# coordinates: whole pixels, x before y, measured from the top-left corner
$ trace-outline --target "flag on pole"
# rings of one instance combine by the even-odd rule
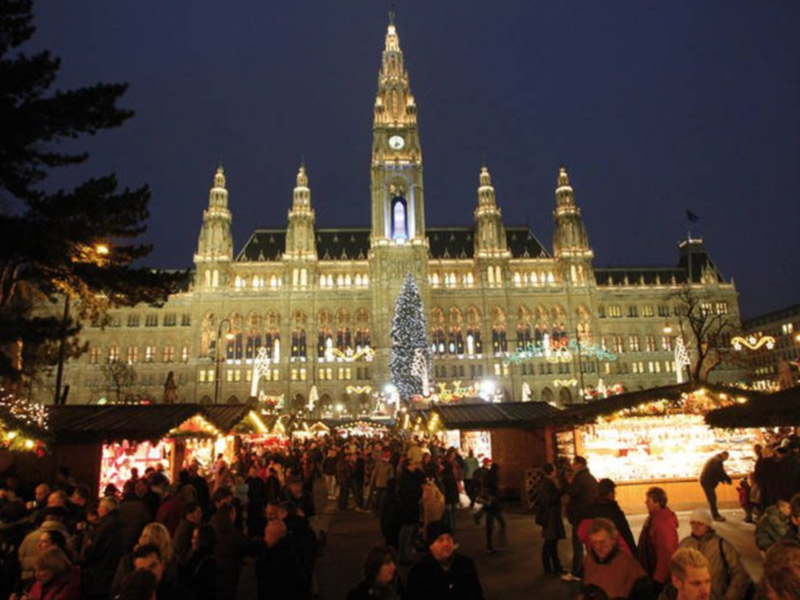
[[[686,216],[689,222],[695,223],[699,221],[699,216],[695,214],[695,213],[688,209],[686,209]]]

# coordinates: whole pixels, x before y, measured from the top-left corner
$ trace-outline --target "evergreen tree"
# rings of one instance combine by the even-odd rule
[[[431,364],[430,351],[427,340],[427,328],[419,290],[412,276],[409,272],[405,278],[400,292],[396,300],[395,313],[392,323],[392,343],[390,363],[391,380],[397,389],[401,400],[408,401],[411,396],[422,394],[423,390],[422,379],[419,374],[414,372],[414,362],[420,354],[429,373]]]
[[[47,298],[63,307],[65,298],[85,316],[99,317],[108,306],[132,305],[139,302],[160,303],[185,279],[185,274],[161,273],[131,264],[150,253],[151,246],[132,242],[145,231],[150,193],[147,187],[118,191],[114,174],[89,180],[72,189],[48,193],[42,188],[51,169],[84,163],[89,157],[86,153],[65,151],[62,143],[123,124],[134,113],[116,106],[128,86],[124,84],[101,84],[64,91],[52,91],[61,63],[46,50],[28,55],[19,49],[34,35],[31,0],[6,0],[0,3],[0,240],[0,349],[0,374],[18,374],[23,367],[21,362],[30,347],[77,333],[78,327],[54,304],[51,316],[36,308]],[[98,253],[101,244],[111,251]]]

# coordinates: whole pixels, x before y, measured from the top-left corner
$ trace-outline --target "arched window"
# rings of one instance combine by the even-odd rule
[[[531,342],[531,323],[530,325],[531,315],[529,309],[523,306],[521,306],[518,310],[517,341],[517,349],[522,350],[528,348]]]
[[[395,196],[391,202],[391,236],[394,241],[402,241],[408,239],[407,206],[405,198],[401,196]]]

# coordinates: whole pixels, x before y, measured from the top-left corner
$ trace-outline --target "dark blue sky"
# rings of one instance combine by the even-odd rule
[[[686,207],[701,216],[691,233],[701,236],[724,275],[735,279],[743,313],[748,316],[800,302],[797,207],[800,183],[800,1],[710,0],[572,2],[411,0],[396,2],[398,31],[419,108],[428,225],[470,225],[481,162],[486,157],[506,224],[527,224],[550,249],[557,166],[567,165],[599,265],[673,265],[678,259],[677,243],[687,234]],[[126,186],[151,185],[153,195],[147,239],[156,245],[150,263],[164,267],[190,266],[215,166],[221,161],[226,169],[237,250],[256,226],[284,227],[299,159],[306,157],[318,227],[368,226],[372,110],[389,3],[372,0],[271,0],[267,2],[39,0],[35,8],[38,31],[33,46],[48,48],[63,59],[61,87],[113,80],[131,83],[122,104],[138,114],[122,128],[80,143],[93,154],[90,164],[56,180],[59,184],[114,170]]]

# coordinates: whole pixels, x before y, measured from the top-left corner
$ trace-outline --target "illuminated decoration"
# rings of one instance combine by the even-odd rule
[[[268,395],[262,391],[263,392],[259,392],[258,397],[259,402],[262,403],[264,408],[268,410],[274,410],[283,408],[285,401],[285,396],[286,395],[282,394],[278,396]]]
[[[37,438],[37,432],[45,432],[49,429],[48,420],[49,414],[47,409],[44,405],[34,404],[15,396],[0,387],[0,413],[4,414],[0,418],[0,446],[15,451],[34,451],[40,457],[45,454],[45,444]]]
[[[336,433],[348,436],[361,436],[372,437],[378,435],[386,435],[390,429],[384,424],[358,420],[360,421],[351,422],[335,427]]]
[[[375,352],[371,347],[365,346],[364,348],[353,350],[352,348],[348,348],[343,352],[337,348],[330,347],[326,348],[325,357],[327,361],[348,362],[353,362],[362,359],[369,362],[373,359]]]
[[[674,354],[675,365],[676,369],[676,378],[678,384],[684,383],[684,367],[690,367],[691,362],[688,351],[683,341],[683,337],[679,335],[676,339]]]
[[[367,385],[367,386],[346,386],[346,392],[351,395],[369,394],[372,390],[372,386]]]
[[[147,441],[136,443],[125,441],[118,443],[103,445],[101,451],[100,490],[104,489],[108,484],[113,484],[120,490],[131,477],[133,468],[137,469],[140,474],[145,472],[147,467],[154,467],[160,463],[168,473],[172,455],[172,444],[164,440],[154,443]],[[214,446],[212,440],[202,440],[208,444]]]
[[[473,386],[462,387],[460,380],[454,380],[452,390],[448,389],[447,383],[441,382],[436,384],[437,390],[431,395],[431,399],[436,402],[440,401],[445,402],[452,402],[467,397],[473,397],[477,394]]]
[[[551,363],[566,362],[571,362],[580,350],[580,357],[594,358],[600,361],[614,362],[618,359],[617,355],[596,344],[579,344],[574,338],[567,343],[561,342],[552,342],[548,335],[544,335],[543,343],[529,342],[525,346],[507,354],[504,361],[506,364],[517,363],[535,358],[545,358]]]
[[[312,386],[309,392],[309,398],[307,406],[307,409],[310,413],[314,410],[319,399],[319,395],[318,390],[316,385],[312,385]]]
[[[758,337],[752,334],[746,337],[736,336],[731,340],[731,344],[734,350],[740,351],[744,348],[748,348],[750,350],[757,350],[765,346],[768,350],[772,350],[775,346],[775,338],[771,336],[766,336]]]
[[[253,422],[256,428],[259,433],[264,434],[269,432],[269,430],[260,417],[256,412],[251,410],[248,414],[248,418]]]
[[[420,379],[422,390],[422,396],[427,397],[430,393],[427,357],[427,349],[417,348],[415,351],[414,357],[411,368],[411,373]]]
[[[170,437],[187,436],[198,437],[198,434],[203,434],[207,436],[211,436],[218,437],[224,434],[215,426],[201,415],[195,415],[186,420],[177,427],[168,432],[164,437]]]
[[[260,382],[261,377],[266,375],[271,365],[271,360],[267,353],[267,349],[262,346],[259,350],[253,364],[251,388],[250,397],[259,397],[258,387]]]
[[[578,383],[576,379],[572,378],[573,379],[557,379],[553,382],[555,387],[575,387]]]
[[[608,398],[612,396],[620,394],[624,392],[624,387],[621,383],[617,383],[610,386],[606,386],[602,378],[599,380],[596,388],[588,387],[583,396],[587,399],[592,400]]]

